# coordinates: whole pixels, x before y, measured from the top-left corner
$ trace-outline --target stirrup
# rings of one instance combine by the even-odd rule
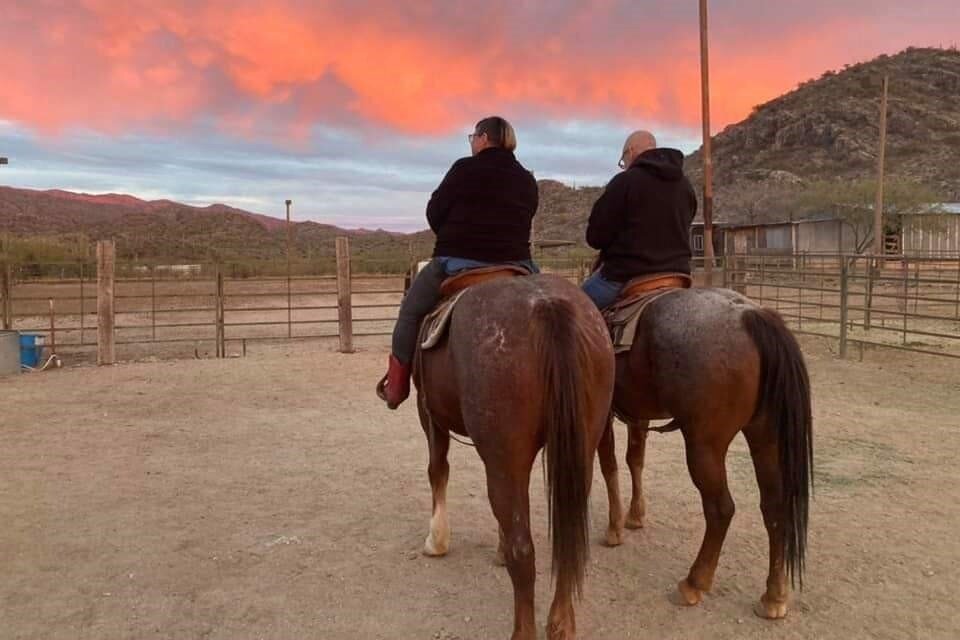
[[[382,401],[387,402],[386,393],[386,386],[388,375],[384,375],[382,379],[377,383],[376,388],[376,394]]]

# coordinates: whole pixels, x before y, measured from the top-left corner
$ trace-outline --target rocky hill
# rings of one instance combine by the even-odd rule
[[[881,56],[871,61],[824,73],[820,78],[801,83],[796,90],[758,106],[745,121],[727,127],[713,139],[717,219],[734,220],[757,217],[748,205],[765,194],[789,191],[791,186],[814,180],[874,177],[879,147],[879,117],[883,75],[889,75],[888,124],[886,175],[921,182],[949,202],[960,200],[960,50],[911,48],[893,56]],[[688,172],[699,187],[702,181],[702,160],[699,150],[687,159]],[[777,217],[776,206],[769,206],[758,218]]]

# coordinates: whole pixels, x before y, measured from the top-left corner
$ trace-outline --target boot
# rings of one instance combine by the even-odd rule
[[[410,383],[411,367],[400,362],[395,356],[391,354],[387,373],[378,384],[376,389],[378,397],[386,403],[388,408],[392,410],[397,408],[410,394]]]

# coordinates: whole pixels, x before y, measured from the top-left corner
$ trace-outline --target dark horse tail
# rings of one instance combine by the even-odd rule
[[[589,523],[588,519],[589,471],[585,440],[587,413],[587,386],[581,378],[581,372],[591,371],[586,349],[579,334],[575,309],[568,301],[561,299],[538,300],[533,312],[533,330],[536,336],[535,347],[544,389],[543,405],[548,510],[552,541],[552,571],[559,584],[574,588],[579,597],[581,592],[588,555]]]
[[[777,532],[783,542],[786,568],[794,585],[797,578],[802,589],[807,533],[809,492],[813,482],[813,446],[811,396],[807,369],[798,343],[779,315],[767,309],[745,311],[742,318],[743,326],[754,342],[760,354],[761,368],[757,415],[764,415],[771,426],[777,429],[781,491],[782,525]]]

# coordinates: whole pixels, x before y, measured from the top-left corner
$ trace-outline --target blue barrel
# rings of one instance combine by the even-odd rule
[[[20,357],[21,365],[33,368],[37,367],[41,357],[41,353],[43,346],[37,344],[37,340],[40,336],[34,334],[20,333],[19,342],[20,340]]]

